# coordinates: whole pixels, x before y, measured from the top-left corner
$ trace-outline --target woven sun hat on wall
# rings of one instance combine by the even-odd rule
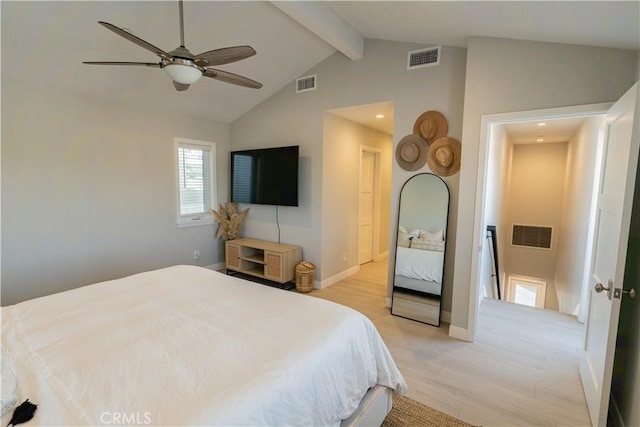
[[[461,150],[461,145],[459,141],[450,137],[443,137],[434,141],[428,148],[427,163],[433,173],[440,176],[451,176],[458,172],[460,168]]]
[[[395,154],[396,160],[400,167],[408,171],[414,171],[420,169],[426,164],[427,158],[427,152],[428,146],[426,141],[418,135],[411,134],[402,138],[398,144]]]
[[[447,136],[448,130],[448,123],[446,118],[440,112],[431,110],[420,115],[414,124],[413,130],[413,134],[421,136],[427,143],[429,145],[434,141],[439,138]]]

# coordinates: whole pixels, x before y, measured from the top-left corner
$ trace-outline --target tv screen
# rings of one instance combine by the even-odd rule
[[[287,206],[298,206],[298,172],[299,146],[282,147],[239,151],[231,152],[231,202]]]

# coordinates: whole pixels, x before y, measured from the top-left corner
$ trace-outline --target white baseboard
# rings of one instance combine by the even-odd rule
[[[451,323],[451,313],[446,311],[441,311],[441,321],[445,323]]]
[[[222,270],[226,268],[226,265],[223,261],[222,263],[218,263],[210,265],[205,266],[205,268],[217,271],[218,270]]]
[[[449,336],[460,340],[472,342],[473,340],[471,336],[470,338],[470,334],[468,329],[462,328],[452,325],[450,325],[449,330]]]
[[[329,278],[319,282],[317,281],[314,282],[314,288],[319,289],[324,289],[329,286],[330,286],[347,277],[358,272],[360,268],[358,264],[355,266],[350,268],[340,273]]]

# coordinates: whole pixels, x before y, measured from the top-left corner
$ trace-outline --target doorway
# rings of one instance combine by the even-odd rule
[[[357,272],[363,263],[387,258],[390,235],[389,228],[391,212],[391,178],[393,163],[393,103],[388,101],[379,103],[330,109],[325,112],[323,135],[323,225],[322,261],[328,277],[320,284],[323,288]],[[361,179],[366,183],[361,192]]]
[[[472,259],[472,273],[470,288],[470,300],[475,302],[469,305],[469,335],[474,341],[477,333],[477,317],[479,305],[483,297],[482,286],[487,269],[484,260],[488,260],[488,245],[484,244],[486,226],[493,222],[505,221],[504,217],[499,216],[495,206],[505,202],[496,197],[500,192],[492,192],[490,185],[492,179],[498,183],[498,187],[503,192],[508,184],[503,180],[504,176],[497,175],[490,165],[492,156],[500,156],[505,144],[495,140],[494,132],[506,125],[525,122],[532,123],[543,123],[548,121],[581,117],[586,118],[604,115],[611,104],[605,103],[582,106],[568,107],[522,112],[517,112],[483,116],[481,127],[480,151],[478,169],[478,184],[477,188],[473,240],[474,247],[482,248],[480,252],[473,254]],[[511,233],[503,232],[500,238],[502,247],[506,246]],[[500,278],[505,279],[503,270]],[[591,230],[588,238],[592,237],[593,231]],[[507,171],[510,165],[506,164]],[[585,272],[580,270],[581,275]]]
[[[361,146],[360,153],[360,174],[359,197],[359,231],[358,264],[361,265],[373,261],[375,256],[379,253],[380,219],[381,179],[380,164],[381,150],[371,147]]]

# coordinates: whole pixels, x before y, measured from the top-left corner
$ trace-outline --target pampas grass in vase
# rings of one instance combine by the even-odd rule
[[[218,224],[218,228],[215,236],[224,240],[232,240],[241,237],[241,229],[245,219],[249,211],[249,207],[242,212],[238,212],[236,203],[230,202],[225,205],[221,204],[220,203],[218,211],[212,209],[211,211],[215,219]]]

